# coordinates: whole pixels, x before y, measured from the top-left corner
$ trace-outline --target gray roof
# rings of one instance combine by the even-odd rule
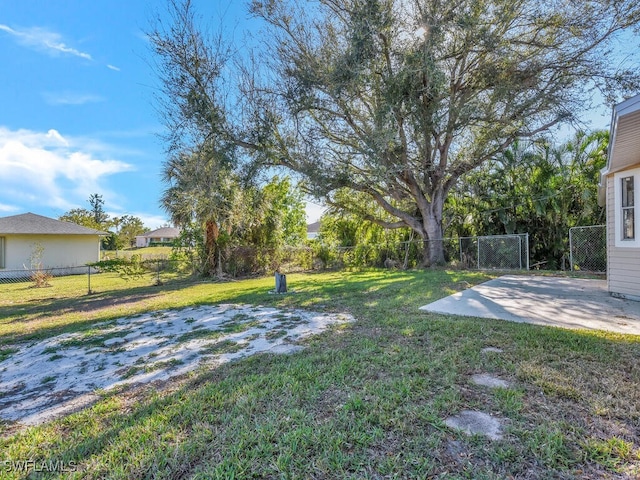
[[[61,221],[31,213],[22,214],[0,218],[0,235],[5,234],[20,234],[71,235],[106,235],[107,233],[78,225],[74,223]]]
[[[307,233],[318,233],[319,231],[320,225],[320,221],[317,221],[313,223],[307,225]]]
[[[142,237],[155,238],[176,238],[180,236],[180,231],[178,228],[168,227],[164,227],[145,233]]]

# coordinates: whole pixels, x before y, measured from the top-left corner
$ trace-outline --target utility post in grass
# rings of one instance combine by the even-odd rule
[[[280,293],[287,293],[286,275],[282,274],[278,271],[276,271],[275,274],[275,293],[279,294]]]

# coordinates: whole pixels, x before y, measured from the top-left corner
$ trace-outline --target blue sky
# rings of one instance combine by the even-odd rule
[[[112,215],[130,214],[141,217],[148,227],[156,228],[168,220],[158,203],[163,186],[159,176],[164,157],[163,146],[157,134],[163,131],[154,108],[153,95],[157,81],[150,64],[151,57],[144,34],[155,12],[163,12],[164,2],[111,0],[30,0],[25,2],[3,2],[0,12],[0,170],[0,216],[31,212],[55,218],[75,207],[89,208],[88,199],[91,193],[103,194],[106,212]],[[247,18],[243,2],[224,1],[200,2],[207,5],[214,24],[223,21],[231,27],[241,29]]]
[[[157,135],[163,130],[153,105],[154,86],[157,81],[150,64],[151,57],[144,34],[154,13],[163,10],[165,1],[83,0],[30,0],[12,2],[4,1],[0,10],[0,204],[0,216],[31,212],[55,218],[73,208],[89,208],[88,199],[93,192],[103,195],[106,211],[111,215],[131,214],[142,218],[148,227],[155,228],[168,221],[166,215],[158,204],[163,186],[159,177],[164,156],[163,147]],[[230,0],[196,1],[197,9],[212,20],[211,25],[224,22],[230,32],[241,32],[248,23],[244,2]],[[608,128],[608,109],[591,114],[591,127]],[[320,208],[312,205],[308,209],[310,222],[318,218]]]

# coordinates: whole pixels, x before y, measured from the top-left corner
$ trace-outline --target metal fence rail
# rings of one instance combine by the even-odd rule
[[[0,270],[0,284],[5,284],[29,282],[34,281],[37,276],[45,276],[50,278],[74,275],[84,275],[88,274],[91,267],[85,266],[75,266],[71,267],[40,268],[13,270]]]
[[[71,277],[86,276],[86,282],[75,282],[76,285],[85,284],[87,292],[91,292],[100,284],[103,277],[119,278],[125,281],[136,280],[136,285],[143,285],[160,284],[170,280],[188,277],[194,274],[193,264],[187,261],[177,260],[155,259],[131,263],[122,268],[90,265],[67,267],[54,267],[13,270],[0,270],[0,290],[3,285],[23,284],[36,287],[45,287]]]
[[[501,235],[466,237],[459,237],[460,262],[465,268],[483,270],[529,270],[529,238],[527,233],[521,234]]]
[[[607,263],[606,225],[595,225],[593,226],[574,227],[569,229],[570,270],[575,271],[582,271],[596,273],[606,273]]]

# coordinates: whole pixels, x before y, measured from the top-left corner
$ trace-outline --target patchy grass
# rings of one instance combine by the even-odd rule
[[[214,330],[203,328],[198,328],[200,329],[195,329],[187,333],[183,334],[178,338],[178,342],[185,342],[193,340],[200,339],[214,340],[224,335],[224,333],[219,330]]]
[[[238,303],[352,313],[358,320],[308,340],[306,349],[290,355],[259,355],[135,390],[108,392],[92,407],[47,424],[18,431],[6,424],[0,444],[0,462],[20,460],[78,462],[79,471],[65,474],[69,478],[389,478],[634,478],[640,475],[638,424],[640,413],[640,341],[638,337],[598,332],[572,331],[498,321],[446,316],[419,311],[417,307],[489,278],[482,274],[439,270],[399,272],[373,270],[287,276],[297,295],[268,295],[272,278],[225,283],[194,283],[153,288],[119,289],[100,297],[75,296],[35,302],[15,296],[8,303],[0,303],[0,340],[6,349],[20,348],[17,342],[71,331],[90,331],[95,323],[150,311],[212,303]],[[478,409],[506,419],[504,440],[493,441],[448,430],[442,419],[465,409]],[[487,372],[509,381],[510,388],[494,390],[470,384],[470,376]],[[234,350],[239,345],[220,341],[218,354]],[[488,346],[500,348],[504,353],[481,353]],[[23,473],[3,472],[5,478],[24,478]],[[239,319],[228,326],[245,326],[252,319]]]
[[[242,350],[246,348],[246,344],[244,344],[230,340],[224,340],[217,343],[206,347],[203,351],[204,354],[214,355],[218,355],[228,353],[235,353]]]
[[[7,348],[1,349],[0,347],[0,362],[11,356],[12,354],[17,352],[18,350],[19,349],[13,348]]]

